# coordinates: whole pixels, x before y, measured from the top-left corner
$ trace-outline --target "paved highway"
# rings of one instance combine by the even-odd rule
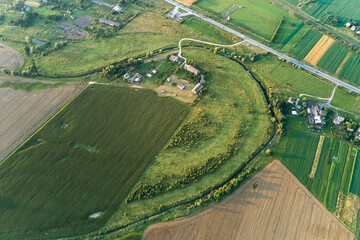
[[[227,27],[224,25],[209,18],[198,13],[187,7],[172,0],[165,0],[165,1],[198,17],[220,28],[251,43],[272,53],[302,68],[334,83],[345,88],[350,90],[360,95],[360,89],[353,86],[342,81],[316,69],[294,59],[269,47],[258,42],[232,29]]]

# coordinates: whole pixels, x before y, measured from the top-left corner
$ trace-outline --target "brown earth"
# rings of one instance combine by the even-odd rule
[[[190,6],[195,2],[198,0],[175,0],[178,2],[186,6]]]
[[[317,65],[318,63],[332,45],[335,41],[334,39],[327,37],[329,36],[324,35],[313,48],[304,59],[306,61],[314,65]]]
[[[328,240],[333,239],[354,239],[354,234],[349,230],[316,199],[280,162],[275,160],[251,179],[225,200],[207,210],[192,217],[177,221],[155,225],[148,228],[143,235],[143,240],[182,240],[186,239],[199,240],[215,240],[222,239],[226,240],[281,239],[302,239],[306,240],[317,239],[324,239]],[[252,184],[257,184],[255,190]]]
[[[57,30],[66,36],[67,40],[68,39],[82,40],[87,38],[88,34],[87,32],[82,30],[78,28],[74,25],[70,23],[65,21],[60,21],[56,26],[56,30]]]
[[[84,88],[84,84],[77,83],[75,84],[68,84],[62,87],[36,91],[28,93],[24,91],[18,91],[8,88],[0,88],[0,162],[33,133],[37,129],[49,119],[54,114],[69,101],[80,91]],[[0,84],[5,80],[1,78],[0,80]]]
[[[78,26],[79,27],[84,27],[89,25],[93,23],[94,22],[94,18],[90,16],[84,15],[79,16],[75,21],[74,19],[74,24]]]
[[[27,1],[25,1],[24,4],[28,6],[35,7],[37,8],[41,6],[41,4],[37,2]]]
[[[17,67],[21,67],[24,63],[24,59],[22,55],[19,52],[12,48],[7,46],[7,45],[0,43],[0,68],[5,68],[11,70],[13,70],[17,68]]]

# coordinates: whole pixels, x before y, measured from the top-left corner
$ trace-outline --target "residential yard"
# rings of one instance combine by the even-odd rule
[[[1,201],[0,232],[2,237],[9,238],[27,238],[52,237],[71,236],[94,231],[104,224],[117,208],[134,184],[168,140],[188,113],[189,108],[184,104],[171,98],[159,98],[153,91],[123,87],[116,87],[93,85],[85,90],[64,109],[26,142],[9,158],[2,163],[0,171]]]

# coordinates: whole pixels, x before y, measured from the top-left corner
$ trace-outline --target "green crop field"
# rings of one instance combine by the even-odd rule
[[[292,52],[294,55],[301,59],[305,58],[307,55],[316,44],[321,38],[323,35],[319,32],[313,30],[309,30],[298,42],[295,46]]]
[[[319,19],[322,19],[328,13],[329,13],[345,18],[351,18],[356,20],[360,20],[359,4],[359,0],[346,0],[348,1],[340,0],[321,0],[315,2],[308,5],[305,5],[302,10]],[[295,1],[293,0],[291,1],[287,0],[290,2]]]
[[[318,66],[324,69],[333,74],[334,74],[339,67],[342,62],[347,54],[350,51],[338,43],[336,41],[325,54],[318,63],[317,66]]]
[[[286,39],[282,42],[282,46],[281,50],[285,52],[291,52],[300,39],[302,39],[305,34],[310,30],[310,26],[306,25],[305,25],[300,28],[301,29],[296,29],[289,35],[287,39]],[[301,26],[300,24],[298,27]]]
[[[0,220],[0,235],[5,238],[38,238],[47,231],[47,237],[55,236],[72,235],[92,231],[104,224],[117,208],[134,184],[156,155],[168,140],[187,114],[189,108],[184,104],[172,98],[159,98],[153,91],[121,87],[97,86],[93,85],[84,90],[80,95],[1,165],[0,172],[0,207],[1,211]],[[101,213],[99,218],[89,218],[93,213]]]
[[[287,133],[287,135],[280,140],[279,146],[274,153],[275,158],[280,159],[283,164],[306,186],[308,180],[308,176],[311,170],[319,138],[319,135],[311,134],[303,131],[297,130],[292,130]]]
[[[340,191],[341,192],[346,195],[349,193],[351,181],[352,180],[353,172],[354,167],[358,152],[358,150],[359,149],[350,147],[349,150],[349,157],[346,162],[346,164],[344,168],[344,172],[343,177],[341,182]]]
[[[300,93],[306,93],[312,95],[319,96],[323,96],[330,97],[333,87],[332,85],[324,82],[320,80],[315,77],[286,64],[280,64],[272,70],[270,74],[275,80],[287,85],[295,89]]]
[[[223,1],[213,0],[200,0],[195,5],[218,16],[224,18],[227,12],[234,6],[241,6],[241,8],[234,8],[234,11],[230,11],[231,22],[252,32],[268,40],[269,41],[283,16],[287,19],[284,24],[281,35],[278,37],[285,40],[284,36],[290,34],[297,26],[290,26],[290,22],[301,23],[290,14],[274,4],[269,2],[268,0],[249,1],[245,0],[227,0]]]
[[[351,82],[356,84],[360,84],[360,70],[359,72],[360,66],[360,56],[357,54],[353,53],[347,61],[344,66],[342,70],[339,75],[341,77]]]
[[[355,194],[360,197],[360,154],[357,154],[353,175],[350,188],[350,192]]]
[[[338,107],[346,111],[354,113],[360,115],[360,96],[343,88],[339,87],[338,87],[336,91],[333,99],[331,103],[333,106]]]

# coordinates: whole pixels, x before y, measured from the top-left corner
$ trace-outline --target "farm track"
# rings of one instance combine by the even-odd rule
[[[84,86],[84,84],[75,83],[77,84],[68,84],[62,87],[43,90],[27,93],[24,91],[15,90],[7,88],[0,88],[0,105],[3,106],[0,110],[0,163],[8,155],[48,119],[58,110],[75,96]]]
[[[152,240],[157,239],[168,240],[197,239],[221,239],[301,239],[353,239],[354,235],[313,196],[279,161],[275,160],[259,173],[258,173],[229,197],[220,203],[194,216],[182,220],[154,225],[148,228],[143,235],[143,240]],[[252,186],[256,182],[258,185],[255,191]]]

